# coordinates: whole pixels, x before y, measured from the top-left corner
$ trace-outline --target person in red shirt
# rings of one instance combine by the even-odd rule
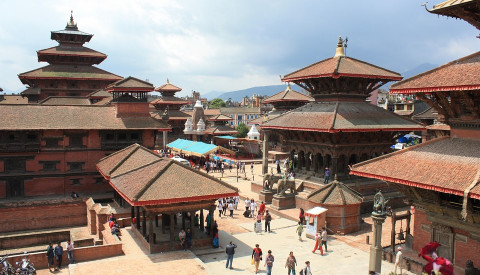
[[[263,217],[263,214],[264,216],[266,206],[264,202],[262,201],[259,207],[258,213]]]

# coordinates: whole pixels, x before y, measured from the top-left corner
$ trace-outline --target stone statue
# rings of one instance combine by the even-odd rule
[[[382,195],[381,191],[379,191],[375,194],[373,202],[374,203],[373,208],[374,209],[373,213],[377,215],[384,215],[385,213],[385,206],[388,201],[389,200],[385,200],[384,196]]]
[[[277,195],[285,196],[287,194],[285,193],[287,189],[290,189],[290,194],[296,194],[295,184],[295,180],[283,179],[279,179],[277,185],[278,183],[277,191]]]
[[[281,180],[281,176],[274,174],[265,174],[263,178],[263,183],[264,181],[263,188],[265,190],[273,191],[272,190],[273,186],[275,182],[277,182],[280,178]]]

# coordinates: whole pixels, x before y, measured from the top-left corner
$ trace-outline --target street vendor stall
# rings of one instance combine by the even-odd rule
[[[322,227],[326,227],[326,214],[328,209],[321,207],[315,207],[311,209],[310,209],[305,212],[305,216],[307,224],[306,225],[306,237],[308,238],[315,239],[315,234],[320,231],[321,231]]]

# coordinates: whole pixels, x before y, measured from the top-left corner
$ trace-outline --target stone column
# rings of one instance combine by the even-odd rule
[[[136,208],[136,228],[139,229],[140,227],[140,213],[138,205]]]
[[[332,161],[331,173],[331,177],[335,177],[335,175],[338,175],[338,157],[335,157],[331,159]]]
[[[170,245],[173,250],[174,244],[174,217],[175,213],[169,213],[170,217]]]
[[[168,133],[167,131],[163,131],[163,149],[166,149],[167,148],[168,140]]]
[[[157,224],[159,224],[158,220],[159,221],[158,217],[158,213],[156,213],[155,216],[155,223],[156,227],[160,226]]]
[[[372,213],[372,219],[374,223],[373,240],[370,250],[369,271],[374,271],[381,274],[381,266],[383,249],[381,244],[382,232],[382,225],[386,218],[386,214],[380,214]]]
[[[318,159],[316,154],[312,154],[312,162],[313,172],[316,173],[318,172]]]
[[[186,212],[182,212],[182,228],[186,230],[186,225],[185,224],[186,219],[185,215],[186,217]]]
[[[323,155],[323,165],[321,173],[323,176],[325,173],[325,169],[328,165],[327,161],[328,161],[327,155]]]
[[[152,247],[151,247],[154,243],[154,239],[153,224],[154,220],[153,222],[153,217],[152,213],[149,213],[149,220],[150,218],[149,225],[149,239],[150,251],[152,251]]]
[[[145,238],[146,235],[146,219],[147,221],[146,212],[144,208],[142,211],[143,215],[142,224],[142,233]]]
[[[210,221],[210,229],[209,227],[210,236],[214,237],[213,234],[214,217],[214,211],[213,209],[209,209]]]
[[[200,224],[200,228],[203,232],[204,228],[204,223],[205,217],[204,219],[203,209],[201,209],[200,212],[200,222],[199,220]]]
[[[268,173],[268,147],[269,137],[269,133],[268,131],[264,131],[263,148],[263,155],[262,170],[262,174],[264,175]]]
[[[195,213],[196,212],[192,211],[190,213],[190,226],[192,241],[193,243],[194,231],[194,219]]]

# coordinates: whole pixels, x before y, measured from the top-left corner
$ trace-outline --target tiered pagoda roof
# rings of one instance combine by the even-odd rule
[[[302,94],[296,91],[291,89],[289,83],[286,89],[287,90],[282,91],[267,98],[262,102],[265,104],[273,104],[277,102],[303,102],[305,103],[310,101],[314,101],[315,100],[311,97],[307,95]]]
[[[476,187],[470,191],[469,197],[473,198],[480,199],[480,177],[480,150],[473,150],[473,148],[480,148],[480,140],[476,139],[469,139],[444,137],[439,138],[389,154],[357,164],[352,167],[351,174],[370,178],[374,178],[410,186],[462,196],[469,186],[476,183]]]
[[[317,203],[324,205],[343,205],[360,204],[363,200],[363,196],[359,193],[340,182],[335,179],[334,181],[329,184],[325,186],[320,188],[308,195],[307,199],[312,202]]]
[[[480,3],[476,0],[449,0],[433,6],[432,10],[426,10],[432,13],[445,16],[462,19],[466,21],[480,30],[480,21],[477,19],[480,18]]]
[[[80,80],[97,80],[116,81],[122,79],[122,77],[111,73],[93,66],[81,65],[74,65],[57,64],[53,65],[49,65],[38,69],[19,74],[18,76],[22,83],[28,85],[33,81],[41,79],[57,79]]]
[[[122,150],[108,156],[100,160],[97,164],[97,168],[104,177],[109,180],[111,186],[126,200],[133,206],[162,205],[215,199],[238,195],[238,189],[213,177],[186,166],[170,159],[162,158],[136,143]]]

